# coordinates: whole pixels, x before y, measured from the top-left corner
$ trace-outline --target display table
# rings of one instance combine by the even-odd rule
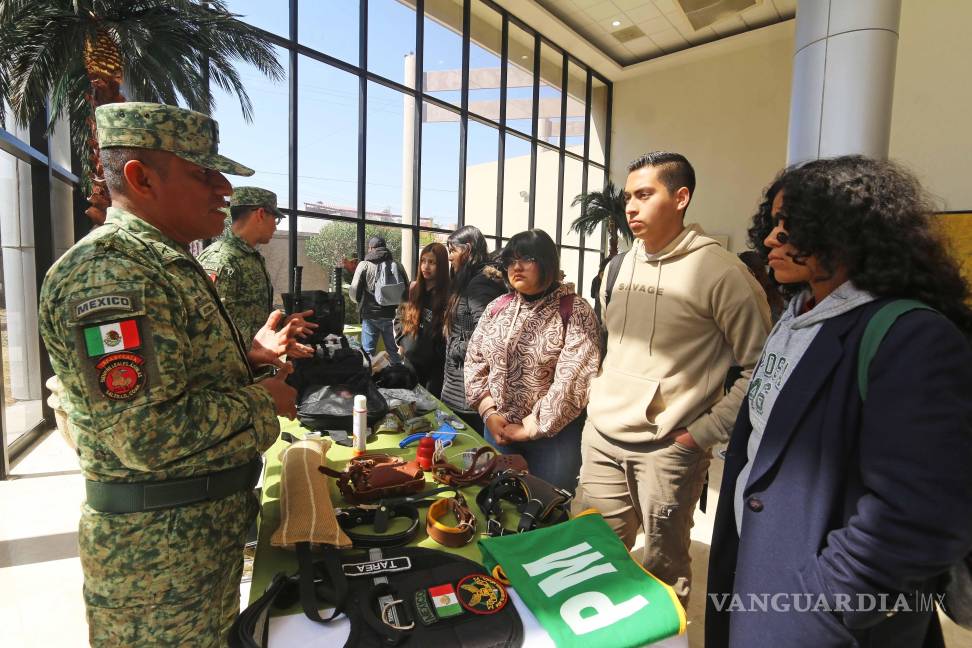
[[[281,453],[290,445],[281,438],[266,453],[261,502],[262,511],[259,523],[259,538],[253,568],[250,602],[260,597],[276,572],[294,573],[297,568],[296,556],[294,552],[271,546],[270,539],[280,522],[280,493]],[[464,547],[453,549],[443,547],[428,537],[425,531],[424,516],[427,509],[423,508],[419,531],[410,545],[448,551],[481,563],[481,556],[474,540]],[[414,459],[417,442],[402,450],[397,445],[404,435],[376,435],[367,447],[369,452],[381,452],[410,459]],[[449,457],[467,450],[474,449],[486,443],[476,433],[467,429],[469,436],[457,435],[452,446],[445,451]],[[353,454],[352,448],[332,444],[327,453],[327,466],[341,471]],[[473,486],[461,489],[476,516],[481,529],[485,528],[485,519],[474,502],[480,487]],[[306,431],[297,421],[281,419],[281,432],[288,432],[298,438],[302,438]],[[335,508],[349,506],[343,499],[333,479],[330,479],[331,498]],[[404,519],[392,519],[388,533],[400,532],[408,525]],[[440,486],[433,481],[430,472],[426,472],[429,489]],[[445,522],[455,522],[454,518],[446,517]],[[434,413],[429,413],[428,418],[434,422]],[[441,409],[448,411],[445,406],[439,405]]]
[[[259,539],[254,560],[249,603],[260,597],[277,572],[292,574],[298,570],[295,552],[271,546],[270,539],[280,522],[280,493],[281,453],[290,445],[280,438],[266,454],[262,495],[262,511],[259,523]],[[350,631],[349,623],[344,616],[326,625],[314,623],[305,617],[299,605],[284,611],[275,611],[271,620],[270,638],[275,646],[317,646],[335,648],[343,645]],[[524,628],[524,647],[553,647],[554,643],[513,589],[509,589],[510,597],[519,612]],[[427,507],[419,510],[422,518],[417,535],[409,545],[451,552],[481,563],[481,555],[475,538],[462,548],[447,548],[430,539],[426,534],[424,520]],[[397,445],[404,435],[377,435],[367,446],[368,452],[381,452],[410,459],[414,458],[417,442],[402,450]],[[459,453],[485,445],[485,441],[469,428],[455,438],[453,445],[445,451],[451,463],[459,465]],[[327,453],[327,465],[341,471],[354,452],[351,448],[332,444]],[[485,519],[474,500],[481,487],[471,486],[461,489],[477,519],[479,532],[485,529]],[[688,648],[687,633],[651,645],[656,648]],[[281,419],[281,430],[302,439],[306,431],[298,422]],[[331,478],[331,498],[336,508],[348,506]],[[387,533],[401,532],[407,525],[407,520],[393,519]],[[438,486],[427,471],[429,489]],[[448,524],[455,524],[452,514],[442,520]],[[434,424],[434,411],[427,415]],[[447,408],[439,402],[439,408],[448,412]]]

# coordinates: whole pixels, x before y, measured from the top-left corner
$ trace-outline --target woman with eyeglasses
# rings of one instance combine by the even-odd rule
[[[558,251],[552,239],[543,230],[536,229],[514,235],[502,252],[501,258],[512,293],[489,304],[473,335],[466,355],[465,374],[467,402],[477,407],[486,427],[485,438],[502,452],[522,454],[526,459],[531,473],[565,490],[574,491],[581,461],[580,440],[590,381],[597,372],[600,359],[597,321],[591,306],[576,294],[572,285],[561,282]]]
[[[476,411],[466,403],[463,370],[468,343],[487,304],[507,291],[502,274],[490,261],[486,239],[477,227],[465,226],[450,234],[446,244],[452,280],[451,290],[446,309],[443,326],[447,338],[443,383],[441,400],[481,435],[483,432],[483,423]]]
[[[441,393],[443,383],[445,352],[446,345],[442,325],[449,293],[449,268],[447,248],[442,244],[434,241],[423,248],[420,255],[418,278],[410,284],[407,301],[402,304],[400,311],[402,333],[399,339],[400,353],[406,365],[415,372],[419,383],[436,395]]]
[[[707,647],[791,646],[913,648],[944,645],[934,601],[947,570],[972,557],[972,363],[970,291],[931,218],[931,204],[915,178],[892,163],[854,156],[814,161],[784,171],[769,189],[749,231],[751,244],[768,262],[773,279],[791,299],[764,345],[728,446],[710,556],[705,630]]]

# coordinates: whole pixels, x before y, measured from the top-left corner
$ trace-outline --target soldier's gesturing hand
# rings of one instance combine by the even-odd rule
[[[309,322],[305,319],[314,315],[314,309],[309,309],[301,312],[288,315],[284,321],[285,325],[293,328],[295,336],[302,339],[311,334],[320,326],[317,323]]]
[[[301,344],[297,339],[302,339],[311,334],[320,326],[317,323],[309,322],[304,318],[314,316],[314,311],[310,309],[305,311],[288,315],[284,321],[284,328],[278,333],[284,333],[288,336],[287,349],[288,358],[307,358],[313,356],[313,348],[307,345]]]
[[[303,330],[302,321],[304,326],[311,326],[300,317],[294,317],[278,331],[276,329],[284,318],[284,312],[275,309],[270,315],[264,325],[257,333],[252,342],[250,351],[246,354],[251,366],[257,367],[265,365],[272,365],[279,368],[284,364],[280,357],[285,354],[295,358],[304,358],[313,356],[313,349],[306,345],[300,344],[297,340],[297,332]],[[313,311],[306,311],[297,315],[309,315]]]
[[[288,375],[294,370],[290,363],[284,363],[282,368],[273,376],[260,381],[257,384],[267,390],[273,399],[276,414],[292,420],[296,417],[296,390],[285,382]]]

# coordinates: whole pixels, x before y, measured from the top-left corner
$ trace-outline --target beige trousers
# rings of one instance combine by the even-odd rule
[[[577,492],[572,505],[574,515],[589,508],[598,510],[627,547],[631,549],[640,530],[644,529],[645,543],[642,563],[647,570],[672,587],[683,603],[687,604],[691,581],[690,535],[695,507],[700,497],[711,456],[711,451],[686,448],[667,439],[652,443],[630,444],[615,442],[604,437],[588,420],[582,434],[582,464]]]

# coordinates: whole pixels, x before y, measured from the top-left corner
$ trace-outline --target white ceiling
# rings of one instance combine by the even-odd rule
[[[621,66],[630,65],[793,18],[796,11],[796,0],[757,0],[757,4],[699,30],[694,29],[676,0],[535,0],[538,4],[586,39]],[[645,34],[622,44],[612,33],[634,26]]]

